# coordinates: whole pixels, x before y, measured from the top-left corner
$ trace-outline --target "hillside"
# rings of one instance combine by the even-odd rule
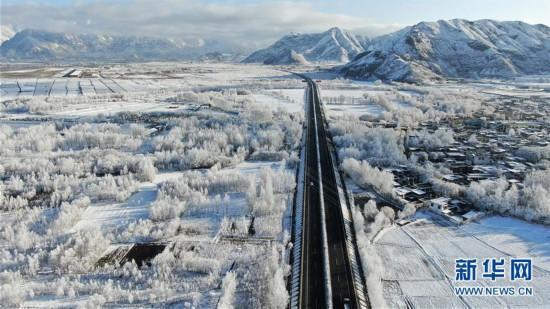
[[[328,62],[343,63],[347,62],[354,57],[365,50],[368,41],[365,37],[358,36],[336,27],[334,27],[322,33],[306,34],[291,34],[285,36],[270,46],[264,49],[256,51],[246,58],[243,62],[248,63],[281,64],[291,64],[309,62]]]
[[[464,78],[506,78],[519,75],[550,73],[550,28],[544,25],[531,25],[517,21],[500,22],[488,20],[471,21],[456,19],[448,21],[425,22],[373,39],[365,52],[343,67],[342,71],[347,77],[361,79],[377,79],[413,82],[437,79],[445,77]]]

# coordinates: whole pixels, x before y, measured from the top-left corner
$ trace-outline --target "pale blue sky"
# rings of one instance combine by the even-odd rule
[[[538,23],[550,24],[550,0],[350,0],[326,1],[224,0],[75,0],[1,0],[1,24],[15,24],[19,28],[36,28],[60,31],[148,35],[181,38],[195,38],[199,37],[212,38],[220,37],[232,40],[248,40],[256,44],[262,45],[288,32],[311,32],[325,30],[333,26],[339,26],[356,32],[373,36],[390,32],[423,21],[434,21],[440,19],[462,18],[471,20],[484,19],[509,20],[520,20],[531,24]]]
[[[550,1],[546,0],[424,0],[338,0],[330,1],[323,0],[319,1],[291,1],[295,2],[304,2],[316,4],[319,10],[328,13],[337,13],[360,17],[372,18],[379,22],[398,23],[415,23],[419,21],[457,18],[474,19],[521,20],[530,23],[550,23]],[[9,5],[27,3],[50,5],[70,6],[83,3],[98,2],[93,0],[11,0],[1,0],[2,6]],[[232,4],[237,5],[270,2],[259,0],[201,0],[202,3]],[[131,3],[133,0],[112,0],[108,2]]]
[[[359,16],[367,16],[381,22],[398,23],[415,23],[419,21],[457,18],[474,19],[520,20],[532,23],[550,23],[550,1],[546,0],[386,0],[380,1],[358,0],[344,0],[342,1],[322,1],[327,10],[336,10],[348,14]]]

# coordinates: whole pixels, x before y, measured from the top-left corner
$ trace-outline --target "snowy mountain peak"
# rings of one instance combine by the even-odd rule
[[[16,32],[16,28],[14,26],[7,24],[5,25],[0,25],[0,45],[4,42],[10,39],[14,36]]]
[[[259,50],[253,53],[243,61],[249,63],[258,62],[266,64],[288,64],[295,63],[290,55],[293,53],[301,55],[306,62],[336,62],[343,63],[348,61],[360,53],[365,51],[367,39],[363,37],[357,36],[338,27],[334,27],[322,33],[306,34],[300,34],[294,33],[286,35],[269,47],[265,49]]]
[[[338,27],[333,27],[324,32],[325,34],[338,35],[347,35],[347,31]]]
[[[462,19],[453,19],[434,22],[422,22],[390,34],[373,39],[365,54],[343,67],[343,72],[348,76],[356,78],[397,80],[404,81],[415,81],[446,77],[474,78],[485,77],[508,77],[520,74],[537,74],[550,72],[550,29],[543,25],[531,25],[517,21],[500,22],[492,20],[469,21]]]

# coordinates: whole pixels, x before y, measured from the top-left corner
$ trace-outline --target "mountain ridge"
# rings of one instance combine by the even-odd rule
[[[488,19],[473,21],[459,19],[434,21],[432,22],[421,22],[389,34],[374,38],[365,52],[341,68],[341,72],[347,77],[371,80],[376,79],[392,80],[412,82],[446,78],[488,78],[492,77],[505,78],[520,75],[550,73],[550,28],[544,25],[532,25],[518,21],[508,21],[500,22]]]
[[[266,48],[255,51],[241,62],[247,63],[280,64],[297,64],[326,63],[341,64],[335,68],[346,77],[356,79],[420,82],[450,78],[507,78],[522,75],[550,73],[550,27],[542,24],[531,25],[520,21],[497,21],[489,19],[470,21],[463,19],[422,22],[372,39],[335,27],[319,33],[289,33]],[[198,60],[209,59],[216,61],[236,60],[243,50],[224,42],[198,40],[190,41],[149,37],[59,33],[32,29],[26,29],[12,34],[13,27],[2,26],[2,31],[10,38],[0,45],[0,58],[4,60],[77,60]]]
[[[10,39],[16,34],[17,30],[16,31],[17,28],[12,25],[8,24],[3,24],[5,25],[0,25],[0,45],[4,42]]]
[[[333,27],[324,32],[303,34],[297,33],[292,33],[284,36],[268,47],[254,52],[242,61],[246,63],[283,64],[291,64],[297,62],[293,59],[297,57],[303,58],[307,62],[330,62],[343,63],[347,62],[358,54],[364,51],[368,41],[368,39],[337,27]]]
[[[32,29],[26,29],[18,32],[0,46],[0,54],[2,58],[11,59],[56,60],[83,60],[122,59],[130,60],[141,59],[147,60],[170,59],[198,59],[203,55],[216,52],[223,53],[239,53],[238,48],[215,41],[206,41],[199,39],[192,43],[170,39],[141,36],[119,36],[95,34],[79,34],[63,33]]]

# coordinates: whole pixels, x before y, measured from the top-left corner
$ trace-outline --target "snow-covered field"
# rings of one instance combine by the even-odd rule
[[[157,186],[164,181],[176,179],[181,176],[181,172],[167,172],[165,173],[157,174],[154,178],[152,182],[144,182],[139,186],[137,191],[130,196],[126,201],[119,203],[109,203],[93,204],[86,208],[82,215],[82,218],[71,229],[72,232],[82,230],[90,229],[95,227],[99,227],[104,230],[122,228],[126,226],[130,223],[149,218],[149,209],[151,205],[156,199],[158,193]]]
[[[46,96],[68,96],[109,94],[139,91],[141,87],[138,83],[131,80],[119,80],[96,78],[46,78],[24,79],[3,79],[0,88],[2,94],[3,100],[12,99],[19,97]]]
[[[381,276],[385,300],[390,308],[406,308],[410,306],[418,308],[476,308],[524,306],[528,308],[543,308],[549,305],[548,297],[550,282],[550,228],[507,217],[491,216],[474,223],[456,226],[430,212],[420,212],[413,223],[403,226],[394,226],[382,231],[375,239],[373,244],[382,264]],[[533,258],[533,277],[531,282],[512,282],[506,278],[495,281],[480,278],[475,282],[459,282],[455,280],[455,259],[476,258],[481,261],[485,258],[505,258],[509,264],[509,258]],[[457,297],[454,293],[454,286],[533,286],[534,295],[527,297],[512,296],[486,297]]]

